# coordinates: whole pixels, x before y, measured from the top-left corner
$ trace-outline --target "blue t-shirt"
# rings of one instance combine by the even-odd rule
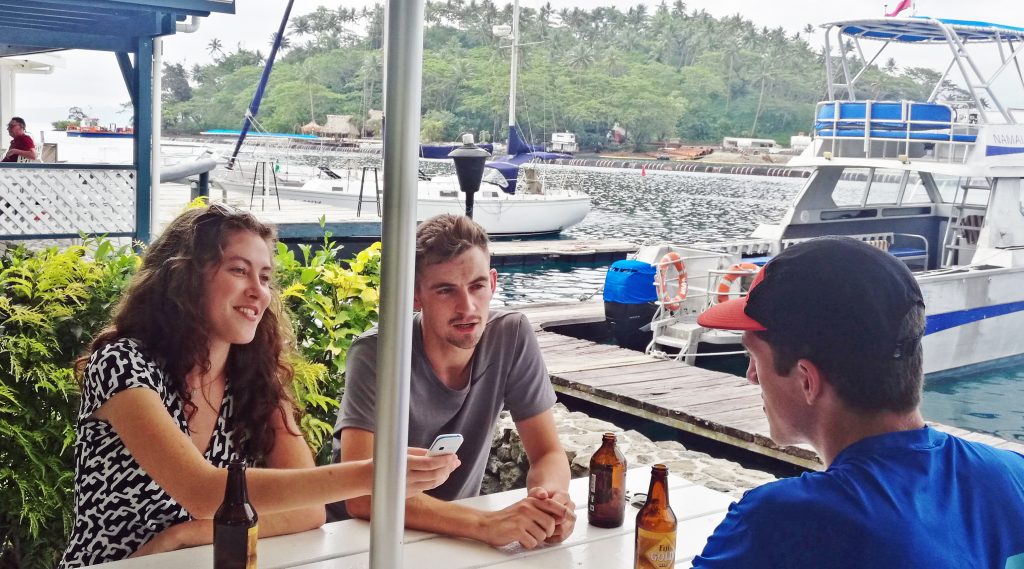
[[[747,492],[730,510],[708,541],[702,554],[693,560],[693,568],[840,568],[1024,569],[1024,459],[1022,455],[964,440],[927,427],[866,438],[844,449],[827,470],[771,483]]]

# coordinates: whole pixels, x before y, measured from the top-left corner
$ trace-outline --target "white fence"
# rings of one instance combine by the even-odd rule
[[[0,239],[66,238],[86,234],[90,235],[133,236],[136,231],[136,171],[132,166],[116,165],[82,165],[18,164],[0,168]]]

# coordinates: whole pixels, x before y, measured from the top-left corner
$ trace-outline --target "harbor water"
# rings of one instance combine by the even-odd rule
[[[804,182],[800,179],[578,167],[542,167],[545,184],[582,187],[592,198],[592,210],[584,222],[563,232],[562,239],[626,239],[637,243],[670,241],[679,243],[702,242],[745,237],[760,223],[778,221]],[[1017,402],[1024,400],[1024,358],[1003,365],[927,378],[922,408],[928,420],[992,434],[1009,440],[1024,441],[1024,407]],[[503,268],[499,273],[498,290],[492,304],[497,307],[530,303],[567,301],[600,294],[607,264],[575,265],[553,262],[518,268]],[[62,133],[46,132],[45,141],[59,143],[59,159],[71,161],[131,163],[131,139],[72,139]]]

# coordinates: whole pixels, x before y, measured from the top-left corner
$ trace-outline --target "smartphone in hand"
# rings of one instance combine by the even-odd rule
[[[427,456],[440,456],[444,455],[455,454],[463,442],[464,438],[462,434],[442,434],[437,436],[428,449]]]

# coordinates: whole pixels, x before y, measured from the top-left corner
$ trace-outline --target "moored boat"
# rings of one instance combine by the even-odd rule
[[[130,126],[123,127],[112,125],[106,127],[98,125],[98,118],[84,118],[80,124],[69,124],[66,130],[67,136],[71,137],[94,138],[130,138],[134,137],[134,129]]]
[[[715,344],[738,347],[738,333],[702,329],[695,317],[710,305],[744,293],[757,269],[788,246],[819,236],[838,235],[863,240],[903,260],[918,278],[927,306],[927,327],[923,341],[927,374],[1024,355],[1024,203],[1024,111],[1007,107],[994,86],[1007,79],[1024,88],[1024,79],[1010,72],[1020,68],[1024,28],[981,22],[913,17],[842,21],[825,25],[827,54],[831,45],[839,45],[840,57],[826,57],[828,98],[816,106],[813,143],[789,166],[809,168],[812,174],[779,223],[761,225],[746,240],[687,244],[664,243],[641,247],[635,258],[657,268],[658,296],[647,353],[693,362],[697,354]],[[850,64],[854,54],[863,54],[867,40],[883,42],[871,62],[891,43],[940,46],[953,58],[940,83],[955,69],[970,97],[963,101],[939,101],[939,84],[924,101],[876,101],[859,97],[861,72]],[[1001,60],[993,66],[978,65],[979,49],[991,54],[994,43]]]

